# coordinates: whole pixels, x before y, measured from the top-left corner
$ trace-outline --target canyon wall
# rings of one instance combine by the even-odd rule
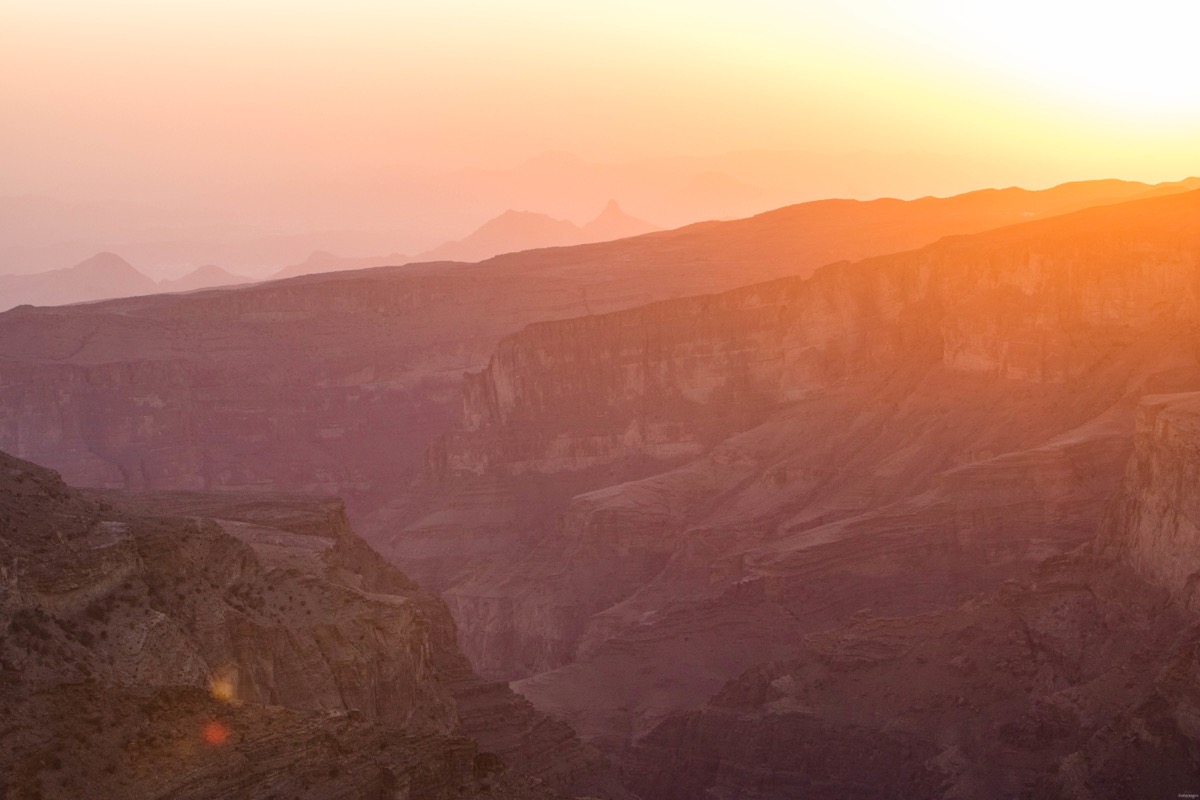
[[[618,755],[674,710],[700,704],[727,680],[767,658],[786,658],[808,634],[847,624],[858,611],[893,617],[949,608],[1093,537],[1131,452],[1136,404],[1147,394],[1200,389],[1196,340],[1200,194],[1090,211],[944,242],[909,253],[820,269],[810,279],[786,279],[727,292],[528,328],[502,342],[487,369],[467,379],[461,418],[430,454],[427,475],[377,519],[386,553],[448,599],[471,661],[488,676],[511,679],[537,706],[567,719],[588,739]]]
[[[201,796],[202,791],[269,793],[298,781],[297,796],[333,797],[361,791],[389,791],[425,780],[430,797],[527,785],[534,797],[577,786],[604,796],[623,797],[599,757],[562,725],[546,718],[504,686],[479,680],[456,647],[454,625],[443,605],[385,562],[349,530],[341,503],[275,495],[77,493],[54,473],[2,454],[0,461],[0,623],[5,631],[0,656],[6,675],[0,698],[18,724],[0,737],[4,773],[23,776],[9,788],[19,797],[41,786],[53,796],[71,795],[46,766],[50,731],[70,728],[71,686],[90,685],[89,713],[114,725],[74,733],[84,774],[68,767],[60,778],[99,780],[98,796],[119,796],[126,791],[148,791],[145,763],[180,747],[204,750],[200,725],[187,731],[183,718],[221,719],[232,752],[252,766],[244,775],[213,767],[212,758],[197,758],[193,770],[160,775],[155,796]],[[282,763],[311,757],[315,761],[296,773],[280,772]],[[156,740],[149,756],[138,750],[139,736]],[[347,756],[340,750],[361,745],[373,751]],[[163,703],[161,712],[147,712],[147,704]]]
[[[1090,798],[1176,796],[1193,792],[1200,769],[1200,698],[1195,689],[1197,611],[1190,590],[1197,568],[1194,557],[1194,482],[1200,393],[1149,396],[1140,406],[1134,447],[1123,480],[1108,505],[1097,538],[1073,552],[1044,562],[1026,582],[1012,581],[953,610],[904,619],[859,618],[846,627],[807,637],[798,658],[757,666],[730,682],[701,709],[670,717],[639,742],[628,762],[630,784],[643,794],[667,800],[719,796],[763,798],[810,792],[863,796]]]
[[[609,314],[535,325],[502,340],[484,372],[468,376],[458,428],[436,457],[438,466],[451,470],[559,471],[585,468],[637,452],[659,457],[704,450],[705,428],[716,425],[716,435],[748,427],[764,410],[827,388],[832,383],[890,364],[937,360],[945,369],[1044,383],[1060,383],[1083,375],[1114,350],[1129,344],[1136,332],[1195,317],[1198,299],[1196,232],[1188,219],[1197,204],[1193,192],[1186,202],[1161,202],[1165,219],[1154,219],[1153,204],[1113,207],[978,236],[949,240],[911,253],[825,267],[810,278],[796,277],[707,296],[678,299]]]
[[[1134,450],[1122,484],[1101,534],[1101,541],[1131,565],[1149,581],[1167,590],[1174,599],[1196,609],[1196,583],[1200,573],[1200,490],[1195,479],[1200,467],[1200,394],[1152,396],[1142,403],[1138,419]]]
[[[616,242],[511,254],[477,265],[414,265],[305,277],[237,289],[132,299],[50,309],[18,308],[0,315],[0,449],[56,468],[74,485],[135,489],[278,489],[337,494],[346,498],[358,524],[420,470],[424,451],[453,420],[462,372],[483,367],[500,338],[533,322],[600,313],[683,295],[717,291],[786,275],[807,275],[822,264],[919,246],[946,235],[969,232],[1140,195],[1184,191],[1186,184],[1147,185],[1101,180],[1034,192],[1016,189],[978,192],[951,198],[806,203],[739,221],[706,223]]]

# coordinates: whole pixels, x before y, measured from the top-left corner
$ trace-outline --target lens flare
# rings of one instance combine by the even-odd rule
[[[228,726],[216,719],[205,724],[202,729],[201,734],[204,741],[209,745],[218,746],[224,745],[228,739],[230,732]]]

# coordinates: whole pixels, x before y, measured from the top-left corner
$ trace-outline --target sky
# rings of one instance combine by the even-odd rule
[[[831,155],[920,153],[944,173],[966,163],[985,166],[979,179],[1046,186],[1066,178],[1117,177],[1159,182],[1200,172],[1200,50],[1190,41],[1200,26],[1200,4],[1149,0],[1133,3],[1013,0],[985,4],[934,0],[819,2],[772,0],[607,0],[603,3],[455,0],[205,0],[0,0],[0,195],[134,203],[206,197],[219,205],[254,196],[257,209],[286,205],[288,191],[411,171],[511,167],[548,152],[568,153],[601,164],[757,150]],[[917,196],[939,187],[916,176],[890,193]]]

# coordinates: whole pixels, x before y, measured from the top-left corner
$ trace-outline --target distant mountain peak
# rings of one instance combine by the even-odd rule
[[[244,276],[234,274],[216,264],[207,264],[198,267],[178,279],[159,281],[159,291],[175,292],[188,291],[247,283],[251,280]]]
[[[69,269],[90,272],[112,272],[117,271],[141,273],[122,257],[115,253],[108,251],[102,251],[74,265]]]
[[[659,230],[656,226],[627,214],[620,206],[616,199],[610,199],[599,215],[582,227],[582,233],[588,241],[599,241],[625,238]]]

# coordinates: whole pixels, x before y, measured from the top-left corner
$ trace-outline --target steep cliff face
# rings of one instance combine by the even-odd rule
[[[0,737],[6,772],[22,776],[11,788],[17,797],[49,784],[57,796],[101,773],[103,796],[203,796],[204,791],[259,796],[278,790],[313,797],[349,797],[368,790],[392,797],[404,787],[425,785],[431,797],[479,791],[492,782],[505,791],[538,780],[547,793],[576,783],[605,790],[603,764],[564,727],[547,719],[504,687],[480,681],[456,648],[453,624],[444,606],[385,562],[350,531],[340,502],[260,495],[77,493],[48,471],[0,454],[0,543],[3,700],[16,723]],[[84,767],[60,771],[44,759],[55,747],[53,731],[73,727],[64,707],[81,681],[90,687],[95,727],[75,726]],[[197,752],[187,768],[165,776],[140,771],[185,746]],[[230,735],[232,754],[250,765],[248,772],[221,765],[214,756]],[[203,741],[206,723],[215,721],[225,732],[217,743]],[[289,759],[311,759],[303,769],[283,774]],[[371,751],[342,758],[341,748],[371,747]],[[511,777],[497,778],[504,763],[514,771]]]
[[[934,245],[915,252],[823,268],[810,279],[798,277],[707,296],[675,300],[611,314],[536,325],[501,341],[486,370],[467,379],[458,431],[434,457],[448,470],[558,471],[590,467],[637,452],[658,456],[703,450],[705,425],[723,410],[724,430],[743,428],[766,408],[825,389],[831,384],[890,364],[936,361],[949,370],[1056,384],[1081,376],[1142,331],[1195,318],[1200,295],[1197,267],[1197,192],[1182,197],[1102,209]]]
[[[807,637],[800,657],[754,668],[728,684],[700,710],[671,717],[638,743],[629,762],[630,783],[645,795],[666,798],[734,797],[764,798],[816,792],[879,796],[978,798],[995,796],[1104,798],[1174,796],[1195,791],[1200,767],[1200,706],[1195,689],[1197,611],[1190,593],[1194,463],[1200,395],[1189,393],[1148,397],[1139,408],[1136,445],[1094,542],[1041,565],[1028,582],[1009,582],[998,592],[978,597],[954,610],[905,619],[858,618],[847,627]]]
[[[530,323],[610,311],[687,294],[727,290],[747,283],[809,272],[823,264],[919,246],[946,235],[970,232],[1139,195],[1187,188],[1100,181],[1034,192],[1015,189],[912,201],[831,201],[799,205],[740,221],[704,224],[618,242],[515,254],[478,265],[416,265],[312,276],[232,290],[125,300],[59,309],[17,308],[0,316],[0,449],[59,469],[72,484],[141,490],[236,488],[320,492],[346,497],[359,523],[419,470],[425,450],[453,419],[462,371],[482,368],[500,338]],[[644,434],[672,449],[677,435],[669,430]]]
[[[1200,468],[1200,394],[1154,396],[1144,401],[1139,412],[1135,447],[1122,486],[1101,536],[1103,542],[1118,553],[1149,581],[1167,590],[1173,598],[1196,609],[1196,581],[1200,574],[1200,489],[1195,478]]]
[[[1200,389],[1195,345],[1200,194],[1103,209],[945,242],[907,254],[824,268],[813,276],[531,328],[502,342],[488,369],[468,380],[460,423],[431,453],[429,477],[393,507],[388,554],[443,592],[460,626],[464,649],[486,675],[522,679],[517,688],[542,708],[565,717],[590,740],[618,753],[673,711],[700,703],[728,679],[768,658],[785,658],[805,635],[846,623],[860,609],[888,616],[929,612],[954,605],[1092,537],[1131,450],[1134,410],[1143,394]]]

